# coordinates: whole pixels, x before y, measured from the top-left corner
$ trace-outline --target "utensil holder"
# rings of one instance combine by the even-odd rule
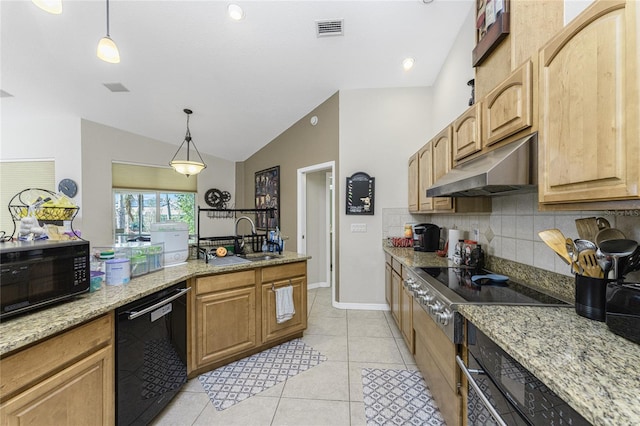
[[[602,278],[596,278],[575,274],[575,310],[578,315],[597,321],[605,321],[606,313],[606,296],[607,280]]]

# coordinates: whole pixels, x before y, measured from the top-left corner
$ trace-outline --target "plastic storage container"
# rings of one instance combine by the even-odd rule
[[[189,237],[188,224],[183,222],[162,222],[151,224],[151,243],[164,243],[164,266],[180,263],[187,261],[189,255],[188,242]]]

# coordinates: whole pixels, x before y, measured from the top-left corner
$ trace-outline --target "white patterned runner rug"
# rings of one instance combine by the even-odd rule
[[[237,361],[198,376],[199,380],[214,406],[219,411],[226,409],[250,397],[268,389],[285,380],[326,361],[327,357],[312,348],[299,339],[290,341]]]
[[[376,369],[364,368],[362,373],[365,413],[368,426],[379,425],[419,425],[442,426],[446,425],[444,420],[434,400],[419,371]]]

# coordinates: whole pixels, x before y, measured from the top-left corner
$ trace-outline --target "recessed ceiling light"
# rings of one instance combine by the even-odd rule
[[[402,64],[405,71],[412,69],[412,66],[413,68],[415,62],[414,58],[407,58],[403,60]]]
[[[230,4],[228,7],[228,15],[234,20],[238,21],[243,19],[244,17],[244,12],[242,8],[239,5],[235,4]]]

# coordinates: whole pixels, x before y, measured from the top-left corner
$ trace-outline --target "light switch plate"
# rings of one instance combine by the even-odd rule
[[[353,223],[355,224],[351,224],[351,232],[354,233],[366,233],[367,231],[367,225],[363,223]]]

